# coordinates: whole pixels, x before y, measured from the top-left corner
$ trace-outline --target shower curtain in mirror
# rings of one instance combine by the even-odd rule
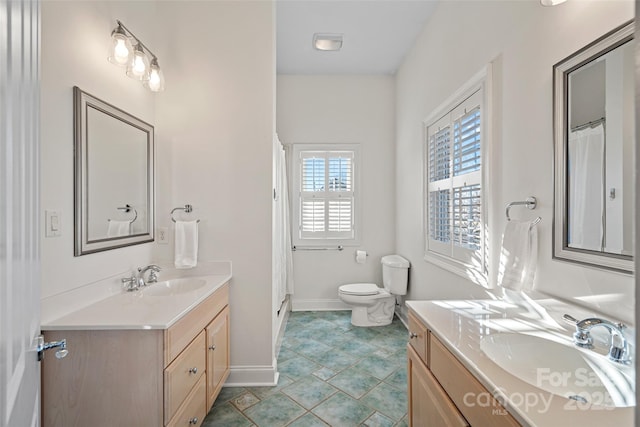
[[[273,198],[273,247],[273,283],[275,295],[274,299],[275,311],[278,312],[288,293],[293,295],[293,273],[292,252],[289,212],[289,200],[288,193],[286,156],[284,148],[276,135],[273,142],[274,187]]]
[[[568,243],[569,247],[600,251],[604,248],[604,212],[605,148],[605,139],[604,124],[599,124],[598,126],[570,132],[569,137],[569,169],[568,180],[569,184]]]

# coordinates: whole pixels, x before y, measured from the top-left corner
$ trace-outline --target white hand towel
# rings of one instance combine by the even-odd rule
[[[175,255],[174,262],[175,268],[182,269],[192,268],[197,265],[198,245],[198,221],[176,221],[175,232]]]
[[[108,223],[107,237],[115,237],[126,236],[130,235],[130,228],[131,222],[123,220],[109,220]]]
[[[537,262],[537,227],[533,222],[512,220],[507,222],[503,236],[498,275],[498,285],[515,291],[532,290]]]

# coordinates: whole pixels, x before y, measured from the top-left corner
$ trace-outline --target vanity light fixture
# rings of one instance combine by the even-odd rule
[[[341,49],[343,41],[343,34],[325,34],[315,33],[313,37],[313,45],[315,49],[323,51],[337,51]]]
[[[159,66],[156,55],[151,52],[135,35],[117,19],[117,27],[111,32],[111,44],[108,57],[109,62],[122,67],[126,67],[126,75],[134,79],[140,80],[146,88],[154,92],[159,92],[164,90],[165,86],[163,73]]]
[[[544,6],[555,6],[565,2],[567,0],[540,0],[541,5]]]

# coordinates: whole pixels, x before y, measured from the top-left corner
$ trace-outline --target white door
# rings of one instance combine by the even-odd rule
[[[40,43],[39,0],[0,0],[0,427],[25,427],[39,425],[40,372],[37,360],[36,339],[40,329],[39,178],[39,49]]]

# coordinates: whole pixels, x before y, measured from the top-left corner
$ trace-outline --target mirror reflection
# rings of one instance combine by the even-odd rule
[[[554,66],[554,108],[556,152],[555,166],[556,170],[554,230],[554,257],[628,272],[632,271],[634,203],[634,154],[635,132],[634,109],[634,70],[633,23],[628,23],[606,35]]]
[[[567,239],[569,247],[609,253],[632,255],[633,190],[633,154],[634,132],[633,114],[634,90],[634,55],[632,43],[629,41],[605,54],[569,73],[568,82],[569,93],[568,176],[568,234]]]
[[[153,194],[153,127],[130,115],[74,87],[76,122],[76,255],[80,255],[153,240],[152,230]]]

